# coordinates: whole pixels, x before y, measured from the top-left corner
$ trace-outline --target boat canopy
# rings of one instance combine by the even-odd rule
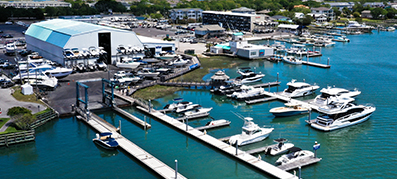
[[[289,150],[287,151],[294,152],[300,151],[303,149],[296,147],[292,147],[286,150]]]
[[[275,142],[279,143],[283,143],[287,141],[288,140],[284,138],[280,138],[278,139],[274,139]]]
[[[110,132],[103,132],[105,133],[101,133],[98,135],[103,136],[108,136],[113,134]]]

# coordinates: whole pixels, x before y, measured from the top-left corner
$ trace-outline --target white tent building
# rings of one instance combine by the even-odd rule
[[[159,55],[162,51],[169,52],[174,52],[175,50],[175,42],[170,41],[166,41],[149,37],[142,36],[138,35],[138,37],[140,40],[144,45],[152,54],[153,55]]]
[[[109,27],[76,21],[60,19],[55,19],[31,24],[25,34],[27,46],[27,49],[39,52],[39,54],[45,58],[56,62],[62,65],[66,65],[67,62],[63,54],[64,49],[79,48],[80,51],[83,48],[88,48],[92,46],[97,47],[103,47],[108,54],[107,63],[112,64],[114,60],[116,60],[117,49],[118,45],[131,46],[142,50],[144,46],[135,33],[131,31],[117,29]]]

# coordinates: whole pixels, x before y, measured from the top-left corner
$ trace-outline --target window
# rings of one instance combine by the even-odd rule
[[[256,52],[251,52],[252,57],[254,55],[256,55]]]

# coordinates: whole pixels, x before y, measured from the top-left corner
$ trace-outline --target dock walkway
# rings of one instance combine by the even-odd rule
[[[332,66],[329,65],[317,63],[306,61],[302,61],[302,64],[310,66],[318,67],[323,68],[329,68]]]
[[[115,106],[114,105],[113,110],[114,110],[120,114],[131,120],[136,123],[142,126],[142,127],[146,127],[147,129],[151,128],[151,125],[145,121],[143,121],[135,116],[127,112],[122,109],[119,108]]]
[[[278,166],[278,168],[283,170],[288,171],[299,167],[300,166],[305,166],[313,164],[318,162],[322,160],[322,158],[309,157],[311,158],[306,158],[290,163]]]
[[[151,112],[144,108],[138,106],[137,108],[142,111],[170,125],[177,129],[198,139],[205,143],[214,147],[225,153],[230,155],[251,166],[259,170],[269,174],[277,178],[290,179],[295,179],[298,177],[294,175],[276,167],[276,166],[272,165],[249,154],[225,143],[211,136],[206,134],[171,117],[155,110],[151,110]]]
[[[82,120],[99,132],[103,133],[104,132],[112,132],[115,139],[119,144],[119,148],[120,147],[141,162],[151,169],[159,175],[164,178],[170,179],[175,178],[175,174],[176,174],[175,170],[171,168],[150,154],[138,146],[136,145],[120,134],[116,133],[117,129],[112,125],[108,123],[104,120],[94,114],[90,114],[88,120]],[[177,178],[183,179],[187,178],[177,172]],[[82,117],[86,115],[78,111]]]

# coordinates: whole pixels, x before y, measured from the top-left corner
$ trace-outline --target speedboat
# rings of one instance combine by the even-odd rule
[[[168,59],[172,59],[178,56],[174,53],[170,52],[171,53],[163,51],[159,54],[161,55],[158,57],[157,58],[165,60]]]
[[[180,106],[176,108],[175,112],[178,113],[186,112],[187,111],[192,110],[200,106],[201,105],[195,104],[191,104],[184,106]]]
[[[142,69],[143,70],[137,72],[137,75],[144,76],[149,78],[153,78],[158,76],[160,73],[161,72],[155,72],[149,69],[145,69],[146,68]]]
[[[237,70],[237,74],[238,73],[243,76],[248,76],[252,74],[254,74],[256,73],[252,71],[250,67],[242,67],[244,68],[240,68]]]
[[[174,103],[170,104],[167,104],[164,108],[164,109],[175,110],[180,107],[188,106],[189,105],[194,104],[191,102],[185,101],[181,101],[184,99],[182,98],[177,98],[173,99]],[[181,102],[176,102],[176,101],[180,101]]]
[[[107,132],[103,133],[96,134],[96,138],[93,139],[93,142],[106,149],[112,150],[117,148],[119,144],[118,143],[115,139],[111,137],[112,135],[112,133],[110,132]]]
[[[56,88],[58,84],[56,78],[27,78],[29,79],[25,79],[25,83],[29,83],[31,86],[36,87],[36,86],[41,89],[52,90]]]
[[[204,108],[200,106],[199,106],[194,109],[186,112],[184,114],[185,117],[190,119],[195,118],[208,116],[210,111],[213,109],[212,107],[208,108]]]
[[[277,143],[277,145],[275,145],[266,149],[266,154],[268,154],[273,155],[273,156],[282,154],[286,152],[291,148],[294,147],[294,144],[290,143],[284,143],[288,140],[284,138],[278,138],[280,139],[276,139],[273,141]]]
[[[339,41],[345,42],[349,42],[351,41],[347,38],[345,37],[347,36],[340,36],[342,37],[337,37],[338,42]]]
[[[72,59],[77,58],[71,49],[64,49],[64,57],[68,59]]]
[[[41,71],[49,75],[53,76],[57,78],[63,78],[69,75],[73,72],[73,69],[61,67],[54,67],[51,65],[44,63],[43,63],[40,65],[38,65],[34,63],[30,63],[29,71],[29,75],[35,75],[36,72],[41,72]],[[21,71],[23,71],[22,69]],[[26,71],[25,73],[27,73]]]
[[[183,66],[189,63],[191,61],[187,59],[183,59],[179,54],[178,58],[170,63],[168,64],[170,65],[179,66]]]
[[[310,151],[306,150],[302,150],[301,148],[296,147],[292,147],[288,149],[289,153],[287,154],[282,155],[276,162],[276,164],[281,165],[283,165],[295,162],[296,161],[302,160],[315,157],[314,156],[314,153]]]
[[[275,128],[262,128],[253,122],[253,118],[249,117],[245,117],[244,120],[244,124],[242,128],[242,133],[230,137],[229,142],[232,146],[233,145],[237,144],[238,146],[245,145],[261,141],[267,138],[274,129]]]
[[[96,64],[96,66],[98,70],[102,70],[106,71],[107,69],[107,64],[102,61],[97,61]]]
[[[234,79],[239,83],[244,84],[256,82],[262,80],[262,79],[265,75],[259,72],[260,73],[247,73],[247,75],[242,75]]]
[[[294,103],[285,103],[285,107],[280,107],[272,108],[269,112],[273,114],[274,116],[279,117],[283,117],[296,115],[308,113],[310,109],[311,108],[304,107],[300,104]]]
[[[306,122],[312,127],[319,130],[326,131],[330,131],[341,128],[346,127],[360,123],[366,121],[372,114],[376,109],[373,105],[356,105],[351,103],[336,104],[332,103],[325,108],[320,107],[318,110],[322,114],[318,116],[315,120],[307,120]]]
[[[298,97],[309,95],[315,92],[319,87],[318,85],[311,85],[307,83],[303,82],[295,82],[297,81],[293,79],[292,81],[287,83],[288,88],[283,91],[282,94],[282,95],[293,98]]]
[[[125,45],[119,45],[116,50],[120,53],[124,54],[128,51],[127,50],[124,46]]]
[[[291,64],[298,65],[302,64],[302,60],[298,59],[293,56],[285,56],[282,58],[284,62]]]
[[[117,62],[116,61],[116,66],[119,68],[126,68],[134,70],[135,69],[141,64],[140,62],[136,62],[132,59],[126,59],[128,60],[123,60],[121,63]]]
[[[73,52],[74,56],[74,57],[78,58],[82,57],[82,54],[78,48],[72,48],[71,51]]]
[[[210,90],[212,92],[215,94],[221,94],[225,95],[230,94],[236,91],[240,91],[241,84],[237,84],[232,81],[225,81],[226,85],[223,85]]]
[[[232,122],[224,119],[219,119],[221,120],[212,120],[208,122],[207,122],[205,126],[208,126],[221,125],[223,124],[228,125]]]
[[[100,50],[94,46],[90,46],[88,49],[89,52],[91,56],[96,57],[98,57],[100,54]]]

